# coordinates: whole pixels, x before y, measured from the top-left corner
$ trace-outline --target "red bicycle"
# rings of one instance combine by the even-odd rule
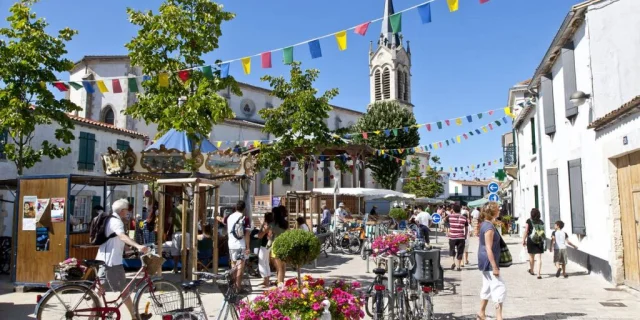
[[[152,253],[141,255],[142,267],[115,300],[108,301],[102,284],[98,276],[93,282],[87,281],[76,281],[60,283],[49,283],[49,289],[46,294],[39,298],[35,311],[37,320],[63,319],[67,320],[83,318],[107,320],[121,320],[120,308],[132,292],[136,292],[133,300],[135,319],[141,320],[162,319],[162,314],[174,310],[183,308],[184,302],[182,290],[171,282],[151,276],[147,269],[151,265],[151,273],[154,274],[161,270],[162,258]],[[105,263],[98,260],[84,260],[84,264],[98,274],[97,269]]]

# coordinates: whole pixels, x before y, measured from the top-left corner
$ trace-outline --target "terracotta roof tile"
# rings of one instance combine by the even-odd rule
[[[529,85],[531,83],[531,79],[526,79],[528,80],[525,80],[521,82],[520,82],[516,85],[520,86]]]
[[[617,120],[621,119],[632,113],[636,112],[640,112],[640,96],[637,96],[632,99],[618,108],[612,111],[600,118],[593,121],[588,127],[590,129],[594,129],[597,131],[601,130],[605,128]]]
[[[119,132],[131,135],[135,137],[142,138],[146,138],[146,135],[139,133],[135,131],[121,128],[105,123],[92,120],[77,116],[69,114],[68,116],[77,123],[84,124],[91,126],[103,128],[109,131]]]
[[[492,182],[490,181],[474,181],[456,180],[449,180],[452,182],[460,183],[461,185],[472,186],[487,186]]]

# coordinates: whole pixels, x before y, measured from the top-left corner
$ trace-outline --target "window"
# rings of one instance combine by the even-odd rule
[[[585,220],[582,182],[581,159],[576,159],[568,162],[570,201],[571,209],[572,231],[574,234],[585,235],[586,233]]]
[[[396,75],[397,79],[397,96],[398,100],[404,100],[405,92],[404,93],[405,87],[405,82],[404,72],[400,70],[398,70]]]
[[[536,144],[535,125],[535,119],[533,118],[532,117],[530,121],[531,131],[532,151],[532,155],[535,155],[536,153]]]
[[[470,186],[466,187],[468,188],[468,195],[469,197],[472,196],[472,187]]]
[[[390,99],[390,70],[389,68],[385,68],[382,75],[382,85],[383,99]]]
[[[534,188],[534,208],[539,209],[539,192],[538,185],[535,185]]]
[[[542,103],[544,118],[545,134],[550,135],[556,132],[555,120],[554,102],[553,89],[553,82],[551,74],[547,74],[541,78],[541,83]]]
[[[117,150],[124,151],[126,152],[128,150],[129,146],[129,141],[123,140],[118,139],[117,142]]]
[[[0,133],[0,160],[6,160],[6,155],[4,151],[4,147],[8,142],[8,130],[4,129]]]
[[[107,124],[114,125],[115,123],[115,115],[113,109],[109,106],[107,106],[104,111],[103,114],[103,122]]]
[[[330,177],[331,171],[330,166],[331,162],[329,161],[324,161],[323,170],[323,187],[328,188],[326,187],[331,187]]]
[[[404,82],[405,89],[403,90],[404,94],[404,97],[402,97],[402,100],[409,102],[409,85],[408,72],[403,72]]]
[[[379,69],[375,71],[374,75],[374,79],[375,101],[378,101],[382,99],[382,86],[381,73]]]
[[[365,174],[365,170],[364,165],[362,165],[358,167],[359,185],[360,188],[366,188]]]
[[[552,228],[556,221],[560,220],[561,217],[560,212],[559,184],[558,178],[558,168],[552,169],[547,169],[547,185],[548,191],[549,213],[549,218],[548,225]]]
[[[573,105],[570,101],[571,95],[577,91],[575,62],[574,47],[573,42],[569,42],[562,48],[561,53],[562,65],[563,71],[565,103],[565,117],[570,118],[577,115],[578,111],[578,107]]]
[[[95,142],[96,142],[94,134],[84,132],[80,132],[79,143],[79,149],[78,170],[93,170],[95,163]]]
[[[459,192],[458,190],[458,186],[456,186],[454,187],[455,191],[455,195],[457,196]]]
[[[80,223],[88,223],[90,219],[91,215],[92,196],[87,195],[87,196],[84,195],[80,196],[75,196],[75,200],[73,206],[72,216],[75,218],[80,220]]]
[[[484,187],[480,186],[480,196],[483,197],[484,195]]]
[[[282,180],[282,184],[285,185],[291,185],[291,173],[292,175],[291,169],[292,169],[290,160],[286,159],[284,162],[284,176]]]

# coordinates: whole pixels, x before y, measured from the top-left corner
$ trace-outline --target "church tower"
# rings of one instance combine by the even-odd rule
[[[370,44],[369,55],[370,83],[370,104],[379,101],[395,101],[413,111],[413,106],[411,103],[411,54],[408,40],[405,48],[402,42],[402,34],[394,33],[391,26],[390,16],[394,14],[394,10],[392,0],[385,0],[385,5],[381,31],[376,50],[373,50],[373,43]]]

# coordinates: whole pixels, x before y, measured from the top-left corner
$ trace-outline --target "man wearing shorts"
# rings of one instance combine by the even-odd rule
[[[116,200],[112,205],[112,212],[113,217],[108,219],[105,226],[105,233],[107,237],[112,234],[116,235],[109,239],[99,247],[96,259],[104,262],[105,264],[99,268],[98,275],[104,287],[113,292],[122,292],[126,286],[127,282],[124,268],[122,264],[124,248],[125,243],[143,253],[147,253],[148,248],[137,243],[130,238],[125,232],[123,220],[128,221],[129,214],[128,209],[129,205],[128,201],[124,199]],[[124,303],[130,313],[132,318],[135,318],[131,298],[127,296]]]
[[[236,211],[232,214],[228,216],[225,223],[227,228],[229,254],[232,267],[236,267],[236,264],[239,264],[236,270],[235,283],[237,289],[241,289],[242,282],[242,278],[244,271],[244,259],[249,255],[251,224],[250,220],[244,215],[245,207],[245,201],[239,200],[236,205]],[[238,232],[237,226],[244,225],[244,234]],[[244,223],[239,221],[244,218]],[[234,232],[234,227],[237,230]]]
[[[451,214],[447,217],[450,225],[448,234],[449,240],[450,254],[453,259],[453,263],[451,269],[454,270],[460,271],[461,269],[462,260],[465,246],[465,240],[468,229],[468,221],[461,213],[461,209],[460,205],[453,205]]]

